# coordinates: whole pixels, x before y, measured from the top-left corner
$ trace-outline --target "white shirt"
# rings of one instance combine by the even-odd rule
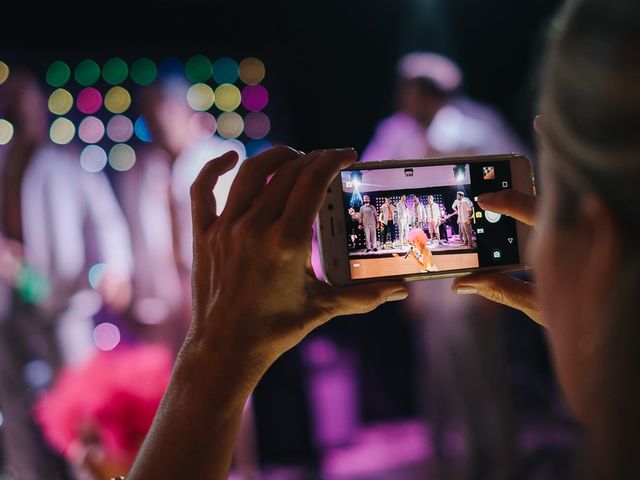
[[[396,212],[396,207],[392,204],[388,205],[384,204],[380,207],[381,213],[381,219],[384,224],[388,222],[393,220],[393,214],[395,210]]]
[[[464,223],[468,222],[471,218],[473,206],[472,202],[468,198],[465,197],[461,200],[456,199],[452,205],[452,209],[457,210],[458,214],[458,219],[457,223]]]
[[[434,202],[430,204],[428,203],[427,202],[426,209],[426,216],[427,222],[437,222],[439,221],[441,217],[440,212],[440,206]]]
[[[206,140],[194,142],[178,156],[172,167],[169,157],[162,149],[151,145],[141,151],[136,166],[119,178],[118,190],[125,214],[130,226],[135,257],[134,290],[134,308],[142,302],[157,309],[140,308],[147,318],[141,320],[151,323],[161,322],[163,316],[179,308],[184,300],[178,268],[174,251],[173,234],[169,193],[173,194],[176,210],[180,236],[178,240],[180,264],[190,270],[192,259],[192,232],[190,199],[189,190],[198,173],[207,161],[233,149],[239,153],[240,160],[234,169],[219,178],[214,191],[218,214],[225,206],[231,184],[245,156],[245,150],[240,142],[214,137]]]
[[[415,221],[419,222],[423,222],[426,221],[427,215],[425,207],[421,202],[417,201],[417,203],[414,203],[413,208],[414,217]]]
[[[67,308],[69,299],[77,290],[88,287],[87,276],[88,267],[96,263],[105,263],[129,275],[132,270],[132,256],[127,225],[106,176],[101,173],[88,173],[81,168],[78,153],[74,148],[47,144],[36,150],[22,180],[21,197],[23,240],[25,251],[25,261],[46,278],[50,286],[50,293],[43,307],[50,312],[58,312]],[[0,320],[8,313],[6,304],[0,300]],[[0,170],[6,159],[0,157]],[[0,285],[0,289],[7,289],[7,285]]]

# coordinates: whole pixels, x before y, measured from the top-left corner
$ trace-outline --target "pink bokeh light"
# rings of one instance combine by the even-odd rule
[[[83,113],[88,114],[92,114],[98,111],[102,104],[102,96],[98,90],[91,87],[87,87],[80,91],[78,95],[76,103],[79,110]]]
[[[242,93],[242,104],[247,110],[256,112],[265,108],[269,100],[268,92],[266,88],[261,85],[258,84],[254,85],[248,85],[243,88]]]

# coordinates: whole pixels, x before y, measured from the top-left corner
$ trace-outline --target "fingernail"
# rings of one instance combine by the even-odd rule
[[[476,294],[478,293],[477,288],[469,286],[462,286],[457,288],[455,292],[458,294],[463,294],[461,295],[470,294]]]
[[[406,299],[408,295],[408,291],[406,290],[400,290],[395,292],[388,296],[387,301],[387,302],[398,301]]]

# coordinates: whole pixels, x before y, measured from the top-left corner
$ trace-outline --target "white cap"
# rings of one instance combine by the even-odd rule
[[[459,68],[454,62],[443,56],[438,54],[425,52],[412,52],[402,57],[398,64],[398,74],[403,78],[409,80],[417,78],[425,78],[431,81],[439,88],[445,92],[452,92],[458,89],[462,81],[462,74]]]

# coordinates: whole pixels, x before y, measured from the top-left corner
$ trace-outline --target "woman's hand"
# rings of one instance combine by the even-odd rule
[[[193,324],[188,338],[219,352],[222,359],[249,374],[248,383],[255,381],[276,358],[299,342],[309,332],[334,316],[368,312],[386,301],[406,298],[407,290],[401,283],[389,282],[343,287],[334,287],[317,280],[311,268],[310,258],[313,222],[323,202],[329,184],[339,171],[355,162],[356,154],[352,149],[316,151],[306,155],[286,147],[277,147],[246,161],[241,168],[232,187],[224,211],[217,218],[212,190],[218,177],[233,167],[237,160],[236,153],[230,152],[208,163],[191,187],[194,231],[193,302]]]
[[[489,274],[474,274],[458,278],[453,283],[452,287],[455,292],[461,294],[478,294],[488,299],[520,310],[539,324],[544,325],[540,315],[535,292],[537,288],[534,284],[520,280],[508,275],[491,273]],[[510,216],[528,225],[533,226],[535,221],[536,197],[510,190],[505,190],[495,193],[483,194],[478,197],[478,202],[483,209]]]
[[[329,184],[339,171],[355,162],[356,154],[352,149],[316,151],[306,155],[286,147],[276,147],[244,162],[232,186],[224,212],[217,218],[213,189],[218,177],[232,169],[238,159],[236,152],[229,152],[205,166],[191,188],[194,249],[193,276],[193,317],[191,326],[157,415],[129,476],[133,480],[165,478],[226,479],[245,402],[265,370],[284,352],[295,345],[311,330],[335,316],[369,311],[386,301],[404,299],[408,294],[402,283],[388,282],[337,288],[318,281],[312,271],[310,259],[313,221],[323,202]]]

